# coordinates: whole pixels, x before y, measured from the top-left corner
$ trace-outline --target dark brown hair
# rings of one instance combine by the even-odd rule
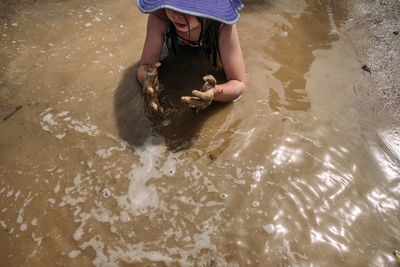
[[[219,32],[222,24],[221,22],[209,19],[203,18],[198,18],[202,26],[201,32],[199,38],[200,51],[202,58],[207,58],[209,63],[210,63],[216,67],[220,64],[219,44],[218,43]]]
[[[219,33],[222,23],[218,21],[210,19],[200,17],[196,17],[201,25],[201,30],[199,36],[198,43],[203,64],[208,65],[213,65],[214,67],[218,67],[221,65],[218,42]],[[160,19],[169,21],[170,23],[169,27],[168,32],[165,37],[166,44],[170,52],[176,55],[177,37],[176,39],[177,34],[176,30],[172,22],[170,22],[166,14],[164,10],[159,10],[153,13]],[[185,15],[184,17],[187,25],[189,25],[187,16]],[[190,35],[190,28],[189,30],[189,37]]]

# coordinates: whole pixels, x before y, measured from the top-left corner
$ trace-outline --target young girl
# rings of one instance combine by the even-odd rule
[[[205,92],[193,91],[194,97],[183,96],[181,101],[189,103],[192,108],[205,108],[213,101],[229,102],[236,99],[244,92],[246,77],[243,57],[235,24],[239,18],[238,10],[244,7],[239,0],[138,0],[138,7],[144,13],[150,13],[147,24],[147,33],[140,64],[137,70],[137,79],[143,86],[143,93],[153,93],[157,94],[158,88],[151,88],[160,65],[159,61],[164,42],[169,46],[170,50],[175,51],[175,45],[182,45],[196,47],[201,50],[203,56],[207,56],[212,59],[212,64],[216,66],[218,61],[222,65],[227,81],[221,84],[215,84],[204,76],[206,83],[203,87]],[[156,99],[152,107],[153,111],[163,112]],[[158,85],[158,79],[154,82]]]

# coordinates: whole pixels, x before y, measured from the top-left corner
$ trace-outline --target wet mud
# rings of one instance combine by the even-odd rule
[[[199,113],[193,113],[179,98],[202,86],[204,74],[212,74],[221,82],[224,73],[202,67],[195,51],[189,49],[163,59],[160,69],[160,102],[165,108],[162,120],[154,121],[145,116],[143,100],[135,74],[144,41],[147,16],[140,13],[133,1],[70,1],[53,2],[29,1],[19,3],[3,2],[0,29],[1,42],[0,103],[0,255],[5,266],[252,266],[397,266],[392,252],[400,245],[399,201],[400,169],[376,134],[375,99],[371,92],[371,74],[363,70],[356,47],[346,34],[351,20],[351,9],[329,1],[245,1],[238,28],[248,76],[247,91],[239,100],[229,104],[215,103]]]

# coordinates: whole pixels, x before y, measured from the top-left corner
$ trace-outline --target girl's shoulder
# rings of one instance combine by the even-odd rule
[[[219,30],[219,36],[218,34],[219,39],[224,39],[228,38],[229,39],[233,37],[236,37],[238,34],[236,26],[236,24],[221,24]]]
[[[169,19],[166,14],[165,9],[159,9],[161,10],[157,10],[151,13],[153,15],[157,17],[157,18],[166,22],[169,22]]]

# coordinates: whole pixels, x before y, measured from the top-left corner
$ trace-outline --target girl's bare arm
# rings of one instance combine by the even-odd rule
[[[221,59],[225,74],[227,79],[226,83],[216,85],[214,92],[214,96],[213,100],[218,101],[224,102],[228,102],[234,100],[240,96],[245,90],[246,77],[244,61],[239,41],[236,25],[225,25],[221,28],[219,36],[219,47]]]
[[[144,45],[141,59],[140,64],[137,70],[137,78],[139,83],[143,85],[146,72],[146,66],[149,64],[154,63],[159,61],[161,51],[164,40],[164,36],[166,33],[168,25],[168,22],[151,13],[148,17],[146,38]]]

